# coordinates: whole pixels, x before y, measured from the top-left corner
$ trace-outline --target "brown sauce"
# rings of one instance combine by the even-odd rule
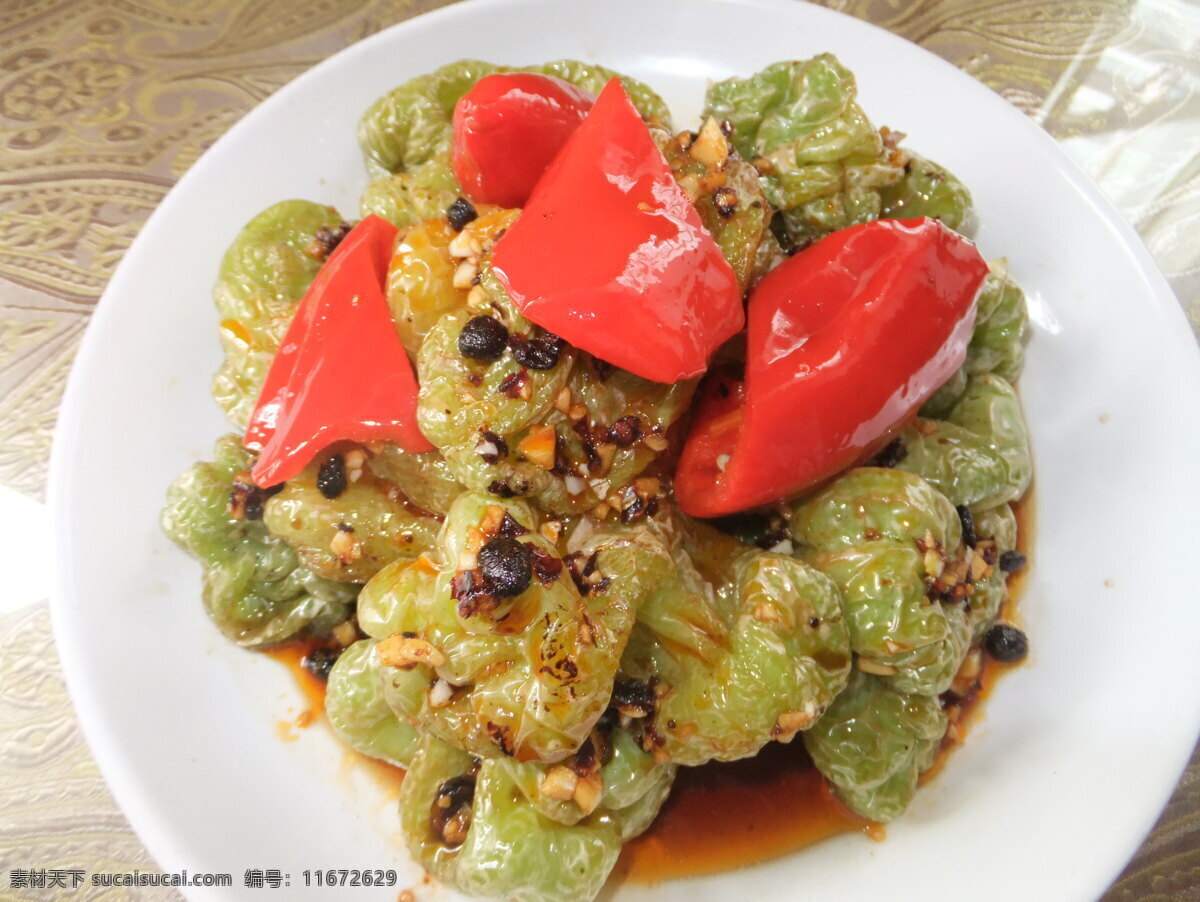
[[[296,719],[296,725],[304,728],[313,722],[324,710],[326,684],[303,667],[302,663],[305,656],[325,643],[312,639],[300,639],[262,651],[265,655],[282,664],[286,667],[303,693],[307,706]]]
[[[302,662],[307,654],[326,643],[312,639],[300,639],[266,650],[263,653],[286,667],[303,693],[306,706],[294,719],[281,720],[277,725],[277,732],[284,741],[294,741],[297,737],[295,729],[305,729],[320,720],[324,710],[327,683],[315,676],[304,667]],[[400,768],[359,753],[348,746],[344,746],[348,764],[371,774],[373,778],[391,798],[397,797],[405,771]]]
[[[884,838],[884,826],[854,815],[835,798],[797,739],[790,744],[771,743],[753,759],[681,769],[668,800],[648,832],[626,844],[614,873],[614,879],[643,883],[721,872],[785,856],[837,835],[859,832],[877,841]],[[981,716],[982,704],[1002,676],[1019,664],[1002,664],[984,656],[978,691],[960,703],[961,713],[934,766],[921,777],[922,785],[935,777]],[[324,709],[325,683],[303,668],[301,661],[319,642],[298,640],[265,653],[290,669],[304,693],[309,706],[294,723],[303,727],[317,718]],[[1032,567],[1035,507],[1032,487],[1014,507],[1018,523],[1018,549],[1029,557],[1029,566],[1010,577],[1008,598],[1000,619],[1020,626],[1016,608]],[[395,793],[404,772],[354,752],[354,761],[371,770],[388,790]]]
[[[668,800],[649,831],[625,845],[615,874],[627,881],[646,882],[718,872],[766,861],[843,833],[858,832],[880,838],[881,827],[852,813],[837,801],[808,757],[800,740],[787,745],[772,743],[753,758],[727,764],[712,764],[694,768],[681,768]]]

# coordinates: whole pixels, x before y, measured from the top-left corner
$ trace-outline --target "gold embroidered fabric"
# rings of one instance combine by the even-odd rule
[[[446,0],[6,0],[0,3],[0,484],[40,501],[45,489],[45,467],[64,380],[93,305],[137,231],[174,182],[225,130],[272,92],[323,58],[376,31],[437,6]],[[1198,335],[1200,323],[1200,5],[1184,0],[828,0],[823,4],[884,27],[940,55],[988,85],[1049,131],[1100,184],[1141,235],[1174,289]],[[0,899],[176,899],[170,889],[12,889],[8,873],[15,868],[85,868],[89,873],[150,871],[154,864],[119,812],[82,740],[64,686],[44,602],[0,617]],[[1200,901],[1200,759],[1197,755],[1147,843],[1105,898],[1105,902]]]

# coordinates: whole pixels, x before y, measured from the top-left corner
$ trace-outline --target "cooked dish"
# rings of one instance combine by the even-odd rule
[[[971,195],[949,171],[903,147],[903,134],[873,126],[857,102],[854,77],[828,54],[712,85],[697,130],[673,131],[666,106],[648,86],[600,67],[566,60],[518,70],[465,60],[399,86],[364,113],[359,136],[371,178],[357,224],[323,204],[288,199],[258,214],[225,255],[215,290],[225,360],[213,381],[214,396],[237,429],[169,489],[164,529],[203,564],[206,610],[227,638],[250,649],[315,638],[305,665],[328,680],[326,710],[333,729],[354,749],[406,769],[399,805],[409,850],[427,870],[468,893],[528,900],[587,900],[598,894],[624,843],[650,826],[680,768],[752,757],[771,742],[802,744],[841,802],[858,815],[882,823],[902,814],[951,731],[958,703],[977,689],[983,654],[1011,662],[1026,654],[1025,634],[999,619],[1010,575],[1024,566],[1013,508],[1032,480],[1028,438],[1016,390],[1028,329],[1025,300],[1001,261],[985,262],[970,239]]]

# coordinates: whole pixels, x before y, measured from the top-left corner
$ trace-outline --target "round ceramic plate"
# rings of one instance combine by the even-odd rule
[[[301,891],[303,869],[397,867],[397,889],[354,889],[351,899],[388,899],[421,878],[399,843],[393,797],[350,761],[327,729],[312,728],[285,742],[277,725],[304,707],[290,675],[279,664],[226,643],[200,607],[200,569],[159,533],[158,514],[167,484],[229,430],[207,392],[219,355],[210,289],[223,250],[249,217],[280,198],[301,197],[334,204],[351,217],[366,179],[355,140],[356,118],[377,96],[408,78],[464,56],[515,64],[570,57],[602,63],[647,81],[670,102],[678,125],[694,121],[708,80],[752,73],[767,63],[832,51],[858,75],[861,101],[874,122],[904,130],[910,146],[950,167],[975,193],[982,252],[1009,258],[1013,275],[1029,291],[1036,328],[1021,386],[1035,442],[1038,504],[1034,568],[1021,608],[1034,648],[1029,664],[1002,681],[972,735],[879,845],[850,835],[764,865],[701,879],[615,889],[619,899],[701,899],[925,900],[1095,899],[1135,850],[1171,791],[1196,738],[1200,613],[1189,571],[1200,492],[1193,459],[1200,442],[1200,372],[1195,342],[1169,290],[1135,235],[1047,136],[994,94],[941,60],[881,30],[807,4],[769,0],[681,0],[582,2],[479,0],[412,20],[344,51],[286,87],[237,125],[179,182],[139,235],[99,304],[73,372],[57,431],[51,489],[60,564],[52,610],[62,659],[85,734],[124,811],[163,870],[231,872],[234,890],[188,889],[189,899],[259,898],[264,890],[240,890],[246,868],[277,869],[291,878],[284,897],[317,898],[318,890]]]

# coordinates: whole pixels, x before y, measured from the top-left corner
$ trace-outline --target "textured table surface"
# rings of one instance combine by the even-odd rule
[[[436,0],[11,0],[0,4],[0,541],[7,570],[20,573],[0,600],[0,899],[179,899],[172,890],[13,888],[13,869],[83,869],[88,872],[152,871],[155,865],[120,813],[77,727],[56,654],[40,573],[50,564],[44,506],[46,465],[64,381],[90,313],[125,249],[171,186],[215,139],[269,94],[325,57],[382,28],[443,4]],[[994,89],[1053,135],[1099,184],[1144,239],[1182,303],[1193,329],[1200,333],[1200,6],[1187,0],[1033,2],[1029,0],[827,0],[826,5],[885,27],[950,61]],[[1154,831],[1104,901],[1200,900],[1200,754],[1195,756]]]

